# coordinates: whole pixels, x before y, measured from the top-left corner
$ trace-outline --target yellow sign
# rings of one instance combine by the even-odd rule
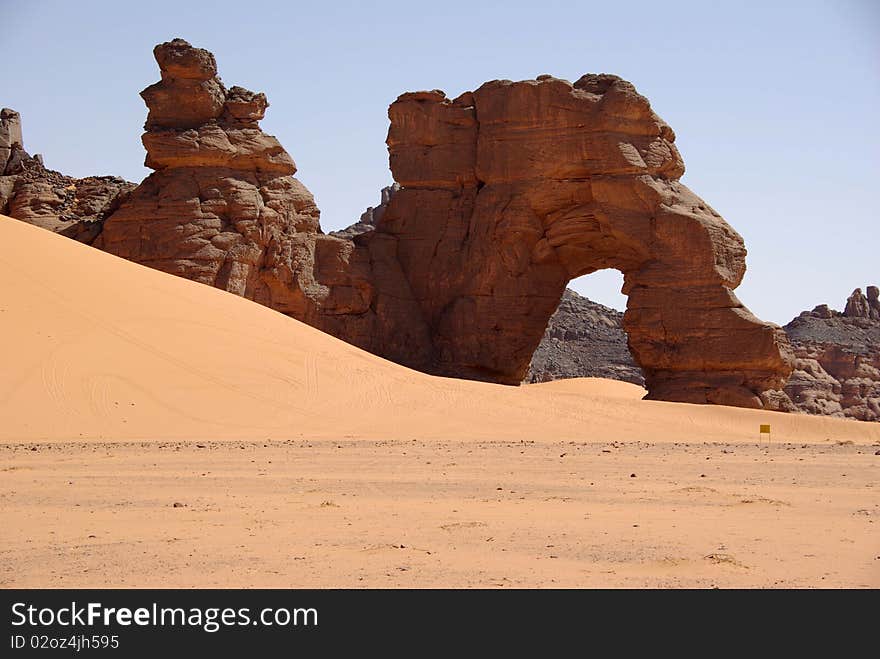
[[[770,425],[768,424],[761,424],[760,427],[760,433],[763,434],[769,434],[770,432]]]

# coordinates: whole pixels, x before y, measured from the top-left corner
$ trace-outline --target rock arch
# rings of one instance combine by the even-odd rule
[[[547,76],[525,82],[492,81],[451,101],[438,91],[403,94],[390,108],[389,150],[392,173],[402,188],[392,199],[376,231],[396,238],[396,256],[431,333],[436,372],[513,384],[520,381],[568,280],[608,267],[623,272],[628,303],[624,321],[633,355],[644,370],[650,398],[754,407],[778,407],[778,391],[790,372],[790,355],[784,332],[752,315],[732,293],[746,272],[743,240],[713,209],[677,180],[685,170],[671,131],[630,83],[609,75],[585,75],[574,84]]]

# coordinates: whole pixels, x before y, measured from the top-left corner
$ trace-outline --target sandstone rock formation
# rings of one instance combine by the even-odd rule
[[[610,266],[624,272],[628,307],[623,319],[631,350],[643,370],[650,398],[783,409],[791,403],[780,390],[790,371],[791,352],[782,329],[754,317],[733,294],[745,271],[743,240],[717,213],[677,180],[685,170],[671,131],[630,84],[612,75],[585,75],[574,84],[548,76],[522,82],[492,81],[451,101],[440,91],[405,93],[390,106],[388,142],[392,174],[399,187],[353,231],[323,235],[312,194],[294,177],[295,163],[277,141],[258,127],[268,105],[265,95],[221,84],[212,54],[177,38],[154,49],[162,80],[141,92],[149,111],[143,138],[147,166],[155,170],[108,218],[94,246],[140,263],[248,297],[396,362],[431,373],[519,384],[570,279]]]
[[[523,82],[492,81],[451,101],[438,91],[403,94],[390,108],[389,150],[392,173],[403,188],[392,199],[375,233],[396,239],[396,258],[417,301],[431,337],[434,372],[512,383],[520,381],[569,280],[602,268],[616,268],[625,275],[624,293],[629,296],[624,322],[634,356],[643,369],[650,398],[754,407],[786,405],[780,390],[791,369],[789,347],[782,329],[756,319],[733,294],[745,271],[743,240],[716,212],[678,181],[685,167],[674,145],[674,134],[629,83],[610,75],[585,75],[574,84],[547,76]]]
[[[880,287],[876,286],[867,286],[867,297],[869,309],[869,317],[873,320],[880,320]]]
[[[0,175],[15,174],[20,168],[21,154],[25,154],[23,144],[21,121],[19,113],[9,108],[1,108],[0,113]]]
[[[241,295],[316,325],[323,315],[365,313],[369,308],[371,285],[363,274],[369,263],[358,263],[353,243],[319,234],[319,211],[310,192],[292,175],[297,170],[293,160],[274,137],[264,134],[258,125],[269,105],[265,96],[239,87],[226,88],[219,79],[213,54],[178,39],[157,46],[154,51],[163,79],[141,92],[149,111],[142,140],[147,152],[145,164],[156,171],[138,187],[107,222],[96,246],[119,256]]]
[[[796,354],[795,369],[784,389],[798,408],[809,413],[852,418],[867,421],[880,421],[880,305],[877,300],[877,287],[870,286],[867,299],[859,288],[848,298],[844,313],[832,311],[824,304],[809,312],[805,311],[785,327]]]
[[[880,291],[877,286],[867,286],[867,296],[865,296],[860,288],[856,288],[847,300],[843,314],[845,317],[880,320],[880,301],[878,298]]]
[[[21,118],[18,112],[4,107],[0,112],[0,213],[31,223],[86,243],[92,243],[100,232],[103,221],[118,205],[124,197],[135,185],[118,177],[104,176],[77,179],[46,168],[40,155],[30,156],[23,147]]]
[[[592,302],[570,289],[566,289],[556,311],[551,318],[541,342],[532,357],[526,381],[532,383],[579,377],[598,377],[620,380],[643,386],[644,378],[642,371],[635,363],[627,345],[627,337],[622,327],[623,313],[611,308]]]

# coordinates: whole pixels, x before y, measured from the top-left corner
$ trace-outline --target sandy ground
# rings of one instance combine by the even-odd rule
[[[380,359],[263,307],[226,293],[141,267],[16,221],[0,217],[0,521],[0,586],[16,586],[660,586],[880,586],[880,537],[877,533],[880,424],[726,408],[643,401],[638,386],[602,380],[577,380],[515,388],[427,376]],[[772,423],[772,447],[756,444],[760,423]]]
[[[880,508],[877,449],[845,445],[781,445],[576,442],[522,443],[350,440],[341,442],[161,444],[8,445],[0,449],[4,538],[0,546],[0,586],[118,587],[880,587]]]

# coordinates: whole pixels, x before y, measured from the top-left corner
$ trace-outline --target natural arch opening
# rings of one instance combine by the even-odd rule
[[[594,273],[575,278],[569,282],[556,310],[550,318],[541,341],[533,354],[524,382],[531,383],[582,377],[595,377],[619,380],[645,386],[644,374],[632,355],[623,325],[626,296],[621,293],[623,286],[623,273],[613,269],[604,269]]]
[[[623,272],[627,305],[622,320],[633,356],[643,370],[649,399],[778,408],[775,396],[791,369],[783,331],[754,317],[733,294],[745,271],[743,239],[712,209],[678,180],[685,169],[671,131],[630,84],[613,76],[587,74],[573,84],[546,75],[532,81],[492,81],[453,100],[438,90],[402,94],[389,108],[388,156],[394,179],[400,186],[370,238],[357,242],[352,262],[369,265],[369,313],[352,318],[321,320],[319,326],[400,363],[436,374],[516,385],[525,379],[534,353],[570,280],[609,268]]]

